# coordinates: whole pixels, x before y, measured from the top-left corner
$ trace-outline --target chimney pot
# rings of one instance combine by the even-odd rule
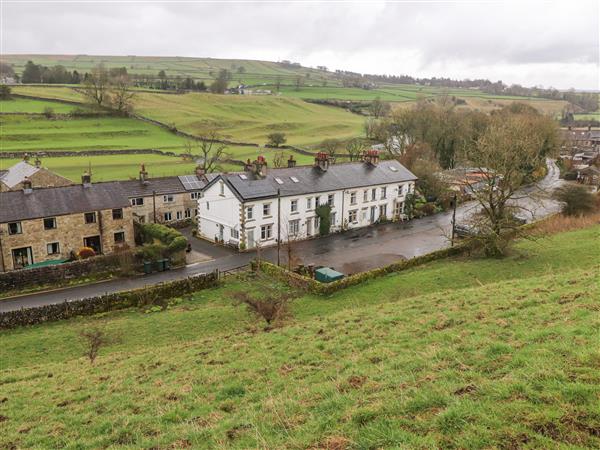
[[[35,162],[35,166],[36,168],[40,168],[41,166],[41,160],[38,158],[36,158]]]
[[[296,162],[293,156],[294,155],[290,155],[289,160],[288,158],[287,164],[288,168],[292,168],[296,166]]]
[[[32,183],[29,177],[25,177],[22,183],[23,188],[23,192],[26,194],[31,194],[33,189],[32,188]]]
[[[315,161],[315,167],[318,167],[320,170],[324,172],[328,170],[329,164],[329,155],[325,152],[319,152],[316,154]]]
[[[91,180],[91,176],[86,170],[82,176],[82,184],[84,188],[89,188],[91,185],[92,184]]]

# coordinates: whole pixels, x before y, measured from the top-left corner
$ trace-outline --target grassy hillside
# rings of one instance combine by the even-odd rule
[[[228,69],[233,75],[232,82],[248,84],[271,83],[278,79],[283,83],[292,84],[298,75],[304,78],[318,80],[324,77],[332,83],[336,83],[335,76],[331,73],[305,67],[292,67],[274,62],[242,59],[190,58],[182,57],[167,57],[72,55],[2,55],[2,60],[12,64],[17,73],[21,73],[27,61],[31,60],[37,64],[51,66],[59,64],[65,66],[67,70],[76,70],[82,73],[90,70],[98,64],[103,64],[106,68],[117,67],[125,67],[131,73],[156,76],[160,70],[164,70],[169,77],[192,77],[197,80],[212,81],[220,69]]]
[[[228,280],[224,286],[175,301],[165,312],[146,312],[133,310],[2,332],[3,365],[0,372],[2,390],[0,447],[95,448],[99,447],[216,448],[579,448],[600,446],[599,426],[600,371],[598,281],[599,226],[519,244],[513,256],[502,260],[454,260],[438,262],[366,283],[326,298],[302,296],[292,302],[291,318],[269,333],[243,307],[234,305],[230,294],[240,290],[259,292],[261,285],[253,277]],[[102,326],[115,341],[103,349],[94,367],[80,356],[83,350],[78,332],[93,326]]]
[[[0,100],[0,113],[16,113],[39,114],[44,113],[46,108],[51,108],[54,113],[59,114],[68,114],[77,108],[77,106],[56,102],[22,98],[15,98],[10,100]]]

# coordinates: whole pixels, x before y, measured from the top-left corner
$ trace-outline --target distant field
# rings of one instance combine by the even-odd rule
[[[363,118],[340,109],[307,103],[293,98],[270,96],[250,96],[198,94],[175,95],[142,93],[137,96],[135,104],[136,110],[139,114],[167,123],[173,123],[181,130],[194,134],[200,134],[215,127],[224,137],[231,140],[263,144],[267,143],[267,135],[275,130],[286,133],[289,144],[305,146],[315,145],[327,138],[349,138],[362,135]]]
[[[0,117],[2,128],[0,151],[26,151],[30,150],[41,151],[97,149],[165,149],[178,152],[182,150],[185,140],[159,127],[135,119],[111,117],[60,119],[49,120],[41,116],[6,115]]]
[[[54,99],[78,102],[84,102],[84,96],[74,88],[60,85],[32,85],[18,86],[20,85],[11,87],[13,93],[33,96],[37,96],[50,99]]]
[[[76,106],[55,102],[21,98],[13,98],[15,99],[0,101],[0,113],[43,113],[46,108],[51,108],[55,114],[68,114],[78,107]]]
[[[193,174],[196,164],[192,162],[186,162],[181,158],[150,154],[136,155],[125,154],[121,155],[82,156],[68,157],[41,157],[43,166],[75,182],[79,182],[84,171],[91,165],[93,176],[93,180],[102,181],[136,178],[139,172],[140,164],[144,163],[151,177]],[[9,167],[19,161],[19,159],[0,159],[0,169]]]
[[[274,62],[253,60],[232,59],[170,57],[114,56],[63,55],[2,55],[2,60],[14,65],[15,71],[20,73],[29,59],[35,63],[50,66],[60,64],[70,70],[76,70],[82,73],[90,70],[95,66],[102,63],[106,68],[117,67],[125,67],[131,73],[156,76],[160,70],[164,70],[169,77],[192,77],[197,80],[212,81],[221,69],[228,69],[232,74],[232,83],[254,84],[271,83],[278,79],[283,83],[292,84],[298,75],[304,79],[316,81],[324,77],[331,83],[338,83],[333,73],[305,67],[292,67]]]
[[[233,297],[242,291],[260,297],[266,281],[251,274],[229,277],[218,287],[172,300],[166,309],[142,307],[0,332],[3,359],[0,368],[3,421],[0,448],[82,448],[357,449],[599,449],[600,349],[598,345],[598,226],[586,229],[518,243],[512,255],[501,260],[461,257],[438,261],[368,281],[325,297],[307,294],[268,279],[271,288],[297,295],[290,305],[290,316],[271,331]],[[81,331],[103,329],[109,338],[93,366],[85,357]]]
[[[600,121],[600,112],[596,112],[592,113],[586,113],[576,114],[574,115],[576,120],[596,120]]]

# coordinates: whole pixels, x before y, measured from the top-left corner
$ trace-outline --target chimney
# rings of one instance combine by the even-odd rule
[[[33,190],[32,187],[32,183],[29,177],[25,177],[22,183],[23,189],[24,194],[31,194]]]
[[[364,153],[363,157],[363,161],[368,164],[375,166],[378,164],[379,160],[379,154],[378,150],[373,149],[369,149]]]
[[[195,167],[195,173],[198,178],[200,178],[204,177],[205,173],[205,171],[203,167],[199,165]]]
[[[315,161],[315,167],[316,167],[322,170],[321,171],[325,172],[328,170],[329,164],[329,156],[327,153],[323,152],[319,152],[316,154]]]
[[[592,127],[591,125],[588,125],[588,131],[591,131]]]
[[[82,184],[84,188],[88,188],[91,187],[92,182],[91,181],[91,176],[87,171],[82,175],[81,180],[82,178]]]
[[[263,178],[266,176],[267,168],[267,163],[264,157],[265,156],[259,155],[254,163],[253,163],[255,175],[259,178]]]
[[[35,162],[35,167],[39,169],[40,167],[41,169],[41,161],[37,156]]]
[[[147,183],[148,175],[147,171],[145,169],[145,164],[141,164],[139,175],[139,179],[142,184],[146,184]]]
[[[293,156],[294,155],[290,155],[290,156],[287,162],[287,166],[288,168],[292,168],[296,166],[296,162]]]

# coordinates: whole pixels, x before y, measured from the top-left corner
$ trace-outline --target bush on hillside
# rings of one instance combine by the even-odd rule
[[[586,187],[579,185],[569,185],[556,190],[554,195],[556,199],[564,203],[562,209],[562,213],[568,216],[574,216],[590,214],[595,211],[597,207],[596,202],[597,202],[596,198]]]

